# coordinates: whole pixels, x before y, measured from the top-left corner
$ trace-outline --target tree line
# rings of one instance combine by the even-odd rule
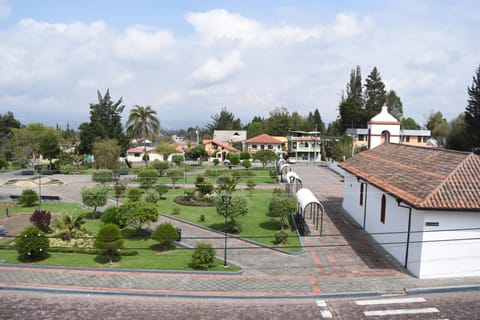
[[[467,87],[467,106],[457,117],[449,121],[443,117],[442,113],[433,111],[426,115],[425,123],[422,127],[413,119],[403,117],[403,105],[401,99],[394,90],[386,90],[379,71],[374,67],[363,84],[360,65],[351,70],[349,80],[339,102],[337,119],[326,125],[318,109],[311,111],[306,115],[288,111],[287,107],[275,107],[267,117],[254,116],[250,122],[243,124],[227,107],[223,107],[220,112],[211,116],[211,122],[203,128],[190,128],[173,132],[187,137],[192,142],[199,138],[212,138],[214,130],[246,130],[248,139],[264,133],[274,136],[286,136],[290,130],[303,131],[314,131],[324,135],[340,136],[349,128],[366,128],[369,119],[380,112],[382,106],[386,104],[389,112],[401,122],[402,129],[429,129],[438,146],[456,150],[471,151],[480,147],[480,66],[476,69],[471,86]],[[0,116],[0,168],[6,166],[7,161],[15,161],[22,166],[35,163],[41,155],[51,162],[54,158],[61,163],[74,163],[83,160],[85,155],[95,154],[100,158],[111,158],[117,155],[124,155],[133,138],[143,145],[145,154],[147,140],[156,141],[158,148],[172,153],[176,150],[167,135],[160,137],[160,122],[155,111],[149,106],[132,106],[124,128],[122,121],[122,113],[125,108],[121,98],[115,101],[111,97],[108,88],[103,95],[97,90],[98,102],[90,104],[90,117],[89,122],[82,123],[76,132],[67,125],[66,129],[47,127],[40,123],[21,124],[10,111]]]

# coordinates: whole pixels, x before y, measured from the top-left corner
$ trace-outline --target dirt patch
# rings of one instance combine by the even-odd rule
[[[4,242],[10,239],[11,236],[16,236],[22,232],[25,228],[31,225],[29,218],[30,218],[30,214],[12,214],[9,218],[3,217],[0,218],[0,225],[5,227],[8,231],[7,235],[8,237],[0,237],[0,243]]]

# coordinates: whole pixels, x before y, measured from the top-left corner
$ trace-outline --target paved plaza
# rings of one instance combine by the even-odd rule
[[[0,289],[22,289],[116,294],[200,297],[300,297],[404,294],[408,292],[439,289],[450,290],[480,288],[480,278],[418,279],[412,276],[400,265],[391,259],[361,230],[350,221],[341,208],[343,188],[342,177],[323,166],[310,164],[295,164],[292,169],[303,179],[303,186],[311,190],[325,207],[321,237],[312,220],[308,221],[313,234],[302,238],[305,250],[299,254],[287,254],[235,238],[228,238],[228,261],[242,267],[241,273],[183,272],[164,272],[144,270],[132,270],[57,268],[0,264]],[[158,222],[169,221],[182,229],[182,240],[186,246],[194,246],[198,238],[209,237],[214,247],[223,248],[223,234],[185,223],[162,215]],[[46,187],[44,192],[60,195],[63,200],[80,201],[80,188],[92,182],[85,176],[60,176],[65,185]],[[0,177],[0,195],[18,191],[11,187],[3,187],[6,177],[3,173]],[[218,257],[223,259],[223,250],[217,250]]]

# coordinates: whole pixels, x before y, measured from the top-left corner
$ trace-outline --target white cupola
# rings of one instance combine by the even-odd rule
[[[386,143],[384,142],[400,143],[400,122],[388,112],[388,108],[386,103],[382,108],[380,113],[374,116],[368,123],[368,148],[372,149],[381,144]]]

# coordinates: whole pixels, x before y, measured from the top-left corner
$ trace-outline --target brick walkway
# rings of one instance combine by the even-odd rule
[[[480,279],[472,278],[420,280],[408,275],[402,267],[386,258],[380,248],[346,218],[341,207],[343,184],[341,177],[324,167],[296,164],[293,169],[303,180],[303,186],[312,190],[324,206],[326,212],[323,223],[323,237],[315,227],[310,219],[309,221],[313,236],[301,238],[305,245],[305,252],[301,254],[284,254],[237,239],[228,238],[228,260],[242,267],[243,274],[211,273],[158,272],[150,272],[143,270],[100,270],[28,267],[13,265],[0,265],[0,288],[21,288],[59,290],[69,290],[85,292],[183,296],[215,296],[268,297],[370,294],[402,294],[407,289],[430,287],[480,284]],[[218,237],[210,240],[215,248],[223,248],[223,233],[218,233],[185,223],[174,221],[175,225],[181,227],[183,238]],[[192,239],[184,239],[185,244],[192,246],[196,245]],[[219,258],[223,259],[223,250],[217,250]],[[162,217],[159,222],[171,219],[167,217]],[[246,249],[233,249],[239,246]]]

